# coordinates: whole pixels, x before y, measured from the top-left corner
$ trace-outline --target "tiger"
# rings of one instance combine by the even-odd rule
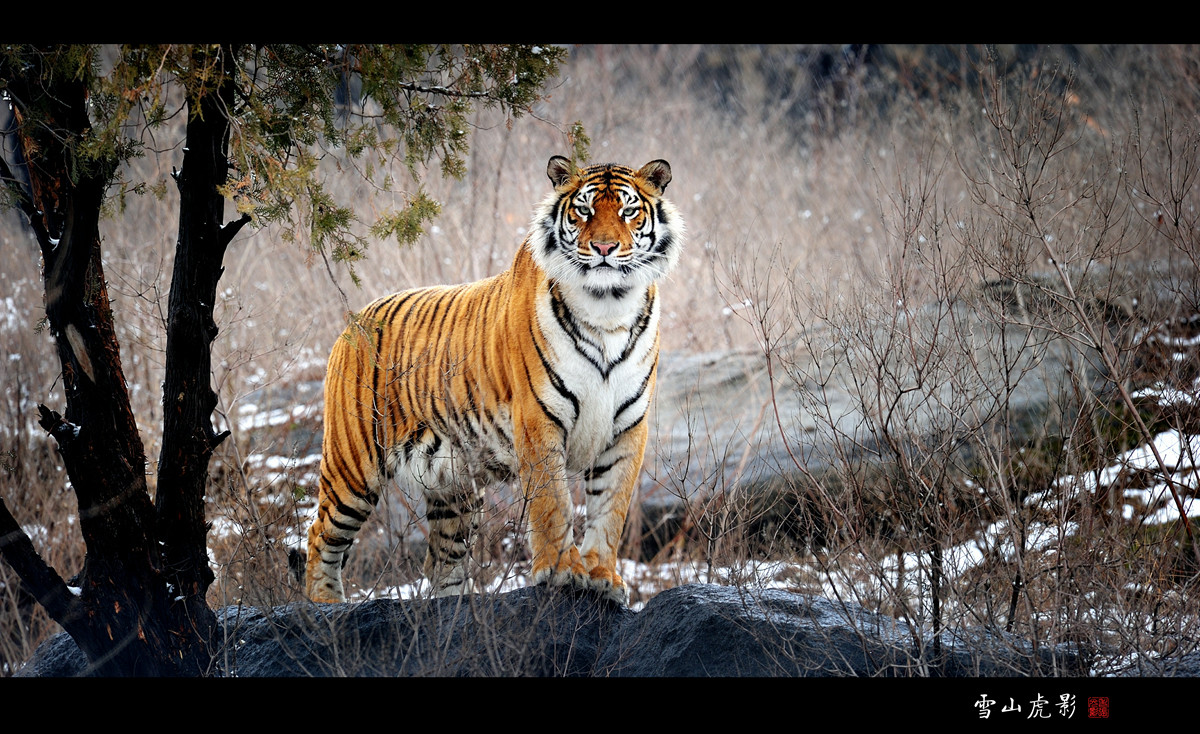
[[[611,163],[578,168],[564,156],[552,156],[545,171],[554,189],[539,206],[508,270],[469,284],[418,288],[379,298],[353,317],[331,351],[325,383],[325,421],[316,516],[308,532],[305,580],[308,597],[316,602],[345,602],[342,572],[344,555],[391,480],[425,499],[428,543],[423,570],[434,596],[453,596],[476,591],[467,569],[473,540],[479,530],[485,488],[496,482],[517,480],[524,500],[531,583],[594,590],[607,599],[627,606],[630,590],[618,571],[618,548],[648,441],[647,413],[655,389],[659,352],[659,283],[672,271],[684,244],[685,224],[664,193],[673,176],[669,162],[658,158],[637,169]],[[583,474],[586,516],[580,545],[575,544],[569,476]]]

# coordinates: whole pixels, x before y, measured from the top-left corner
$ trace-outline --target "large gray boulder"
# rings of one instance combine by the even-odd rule
[[[536,587],[496,595],[413,601],[381,600],[343,604],[298,603],[267,609],[228,607],[219,612],[223,643],[211,672],[223,676],[584,676],[963,676],[1086,675],[1091,655],[1075,648],[1038,648],[1011,636],[979,629],[941,635],[940,644],[901,621],[869,612],[856,605],[777,590],[756,591],[697,583],[662,592],[637,612],[601,600],[591,593]],[[86,661],[65,633],[44,642],[19,676],[85,676]]]

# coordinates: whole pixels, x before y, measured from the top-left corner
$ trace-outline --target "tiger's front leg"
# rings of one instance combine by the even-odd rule
[[[648,433],[647,424],[643,421],[624,433],[617,442],[600,454],[591,468],[585,473],[585,489],[587,517],[581,551],[582,561],[589,574],[589,585],[602,593],[605,597],[623,605],[628,603],[629,589],[617,570],[618,552],[625,522],[643,459]]]
[[[573,538],[573,507],[565,475],[565,459],[561,446],[561,441],[546,435],[554,431],[544,428],[521,431],[525,436],[518,442],[519,472],[528,511],[528,541],[532,556],[531,583],[589,588],[590,584],[588,575]]]

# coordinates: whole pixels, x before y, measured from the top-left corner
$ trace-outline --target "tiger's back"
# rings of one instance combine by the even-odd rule
[[[309,531],[308,594],[317,601],[341,601],[341,558],[392,477],[425,496],[430,543],[424,569],[439,596],[470,590],[467,562],[471,541],[479,526],[483,487],[496,480],[519,478],[528,509],[533,581],[595,588],[624,603],[629,592],[616,570],[616,551],[648,437],[645,415],[654,388],[658,351],[658,280],[670,269],[681,245],[682,222],[661,195],[670,179],[669,165],[657,160],[638,171],[610,164],[573,172],[565,158],[554,157],[547,169],[556,191],[536,212],[531,232],[507,272],[475,283],[417,289],[379,299],[361,311],[332,350],[326,382],[326,413],[318,515]],[[574,544],[567,472],[584,472],[588,515],[581,549]]]
[[[499,299],[506,296],[505,284],[494,278],[463,286],[416,289],[382,298],[363,308],[335,345],[329,360],[326,394],[326,430],[323,448],[322,487],[340,482],[363,487],[394,476],[402,466],[445,485],[458,473],[451,467],[439,465],[436,459],[447,454],[438,443],[449,438],[461,444],[454,447],[484,456],[487,449],[497,450],[497,460],[471,461],[468,467],[508,478],[515,469],[511,461],[511,427],[505,430],[507,405],[511,400],[511,387],[502,372],[488,378],[490,368],[503,359],[502,335],[488,327],[486,313],[494,313]],[[455,330],[443,325],[454,313]],[[378,497],[363,498],[373,504]]]

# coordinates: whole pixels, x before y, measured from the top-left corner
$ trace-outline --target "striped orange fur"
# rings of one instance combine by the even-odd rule
[[[567,159],[555,155],[546,169],[555,191],[536,209],[529,233],[508,271],[474,283],[412,290],[378,299],[358,313],[332,350],[326,376],[324,437],[317,518],[308,532],[307,591],[313,601],[344,601],[341,567],[344,554],[392,477],[425,496],[430,537],[424,570],[438,596],[467,592],[473,587],[467,569],[471,542],[479,526],[484,485],[517,477],[526,500],[533,582],[597,589],[616,602],[627,603],[629,590],[617,571],[617,551],[648,438],[646,413],[654,389],[658,354],[659,282],[670,270],[682,249],[683,222],[663,193],[672,176],[668,163],[657,159],[637,170],[609,163],[576,170]],[[576,545],[572,528],[573,508],[567,483],[569,473],[583,473],[587,514],[581,546]]]

